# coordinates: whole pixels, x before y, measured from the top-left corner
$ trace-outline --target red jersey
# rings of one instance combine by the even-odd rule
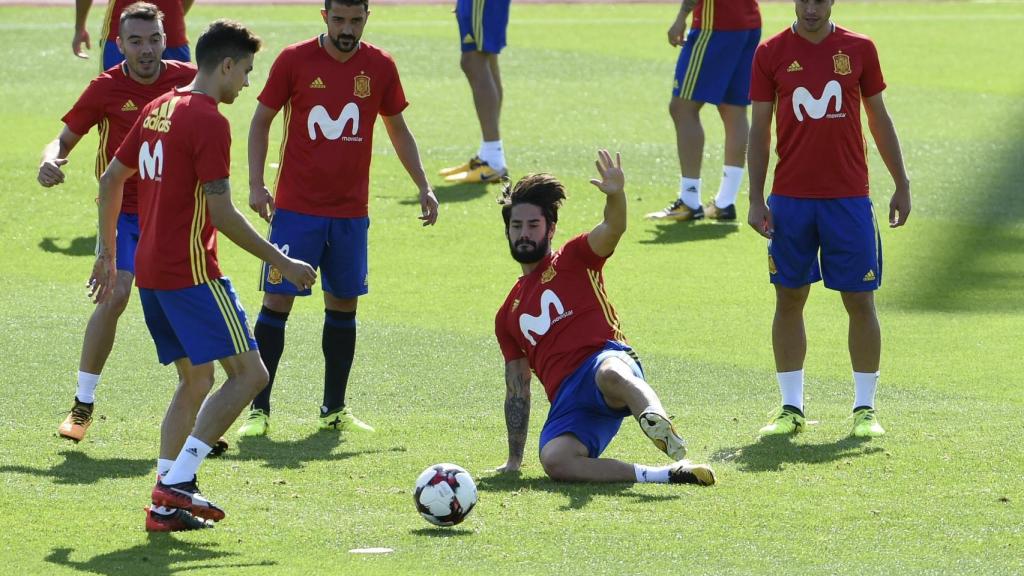
[[[389,54],[370,44],[360,43],[356,53],[344,64],[330,56],[322,44],[325,37],[321,36],[286,47],[274,62],[264,89],[258,98],[259,102],[274,110],[285,109],[285,128],[274,201],[278,207],[305,214],[329,217],[364,217],[368,215],[369,179],[374,124],[378,115],[391,116],[402,112],[408,106],[394,61]]]
[[[693,12],[691,28],[696,29],[706,29],[726,31],[760,29],[762,25],[760,12],[757,0],[698,0]]]
[[[625,342],[615,310],[608,301],[604,287],[602,269],[606,259],[595,254],[589,244],[585,233],[570,239],[559,251],[548,255],[530,274],[520,277],[497,313],[495,324],[496,336],[506,362],[525,357],[545,388],[549,401],[553,401],[563,380],[575,371],[586,358],[603,348],[609,339]]]
[[[136,255],[136,283],[140,288],[174,290],[209,282],[222,276],[217,259],[216,229],[210,223],[203,183],[224,179],[229,176],[231,135],[228,120],[218,112],[216,101],[204,94],[175,89],[158,98],[145,107],[116,154],[117,159],[127,166],[139,170],[140,234]]]
[[[98,126],[99,142],[95,165],[96,179],[101,176],[124,138],[139,116],[140,109],[158,96],[175,87],[189,84],[197,73],[194,65],[171,61],[163,61],[163,69],[158,78],[152,85],[139,84],[129,76],[123,64],[107,70],[93,80],[68,112],[61,119],[73,133],[83,137],[94,126]],[[137,213],[137,178],[133,176],[125,184],[121,212],[132,214]]]
[[[867,196],[869,192],[866,142],[862,131],[860,101],[881,92],[885,87],[876,49],[872,41],[867,37],[836,26],[820,44],[814,44],[801,37],[793,27],[773,36],[758,47],[754,57],[750,94],[752,101],[775,102],[778,159],[771,194],[805,198],[834,198]]]
[[[174,48],[188,44],[185,25],[185,11],[181,0],[146,0],[158,7],[164,15],[163,25],[166,38],[166,46]],[[101,37],[107,41],[114,42],[118,35],[121,15],[125,8],[138,0],[109,0],[102,30]]]

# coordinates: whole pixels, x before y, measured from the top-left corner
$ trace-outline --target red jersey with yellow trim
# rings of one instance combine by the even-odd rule
[[[129,76],[123,63],[102,73],[91,82],[62,120],[73,133],[84,137],[94,125],[98,127],[99,141],[95,165],[97,179],[106,168],[120,144],[137,119],[142,108],[155,98],[175,87],[190,84],[196,73],[196,68],[190,64],[163,60],[163,69],[155,82],[148,85],[138,83]],[[137,178],[133,176],[125,184],[122,206],[122,212],[132,214],[138,212],[136,198]]]
[[[116,158],[126,166],[139,169],[139,214],[140,234],[135,263],[136,283],[141,289],[175,290],[209,282],[222,276],[217,259],[217,235],[210,221],[202,184],[228,178],[229,174],[231,138],[228,120],[218,112],[216,101],[204,94],[175,89],[148,104],[116,153]]]
[[[543,385],[549,401],[553,401],[563,380],[575,371],[586,358],[603,348],[608,340],[626,341],[620,330],[617,316],[605,293],[602,271],[606,259],[595,254],[588,242],[586,233],[570,239],[559,251],[550,254],[529,274],[519,278],[496,315],[495,330],[498,342],[506,362],[525,357]]]
[[[266,85],[257,100],[275,111],[285,107],[285,129],[274,200],[278,207],[308,215],[351,218],[368,216],[369,170],[371,162],[373,130],[377,115],[390,116],[401,113],[408,106],[394,60],[388,53],[363,41],[353,56],[345,63],[334,60],[322,45],[326,38],[321,36],[286,47],[273,63]]]
[[[873,96],[884,90],[885,86],[875,44],[866,36],[835,26],[822,42],[814,44],[800,36],[792,26],[762,43],[754,55],[750,95],[753,101],[775,102],[778,161],[775,170],[772,194],[804,198],[835,198],[867,196],[869,192],[867,149],[861,122],[861,99]]]
[[[723,30],[721,31],[760,29],[762,25],[760,12],[757,0],[699,0],[693,10],[691,28],[697,29]]]
[[[171,47],[185,46],[188,42],[185,25],[185,12],[182,0],[146,0],[157,6],[164,15],[163,25],[166,38],[166,46]],[[114,42],[118,36],[119,30],[120,18],[125,8],[138,0],[111,0],[107,6],[101,37],[107,41]]]

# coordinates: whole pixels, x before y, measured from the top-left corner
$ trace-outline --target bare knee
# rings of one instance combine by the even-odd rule
[[[809,293],[809,286],[805,286],[797,289],[793,289],[777,286],[776,293],[777,291],[776,313],[783,315],[798,315],[802,313],[805,304]]]
[[[682,98],[673,98],[670,103],[669,108],[670,115],[677,124],[688,123],[695,123],[699,124],[699,114],[702,103]]]
[[[480,52],[464,52],[461,57],[460,64],[465,75],[472,80],[478,78],[485,70],[489,72],[490,68],[486,53]]]
[[[276,312],[285,313],[289,313],[291,310],[294,303],[294,296],[290,295],[265,293],[263,299],[263,306]]]
[[[868,318],[872,317],[876,314],[872,292],[843,292],[842,296],[843,304],[851,318]]]
[[[570,468],[567,463],[565,455],[552,451],[547,453],[542,451],[540,460],[545,473],[552,480],[560,482],[567,482],[573,479],[570,474]]]

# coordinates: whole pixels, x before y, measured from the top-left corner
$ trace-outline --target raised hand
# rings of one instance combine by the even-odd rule
[[[603,148],[598,151],[598,159],[595,164],[601,179],[591,179],[590,183],[594,185],[605,194],[615,194],[624,192],[625,177],[621,167],[621,154],[617,152],[613,163],[609,152]]]

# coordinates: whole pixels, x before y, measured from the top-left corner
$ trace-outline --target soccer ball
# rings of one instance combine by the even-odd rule
[[[418,512],[429,522],[438,526],[452,526],[460,523],[467,517],[477,502],[477,489],[475,483],[469,473],[461,467],[450,463],[440,463],[432,466],[423,471],[416,480],[413,497]]]

